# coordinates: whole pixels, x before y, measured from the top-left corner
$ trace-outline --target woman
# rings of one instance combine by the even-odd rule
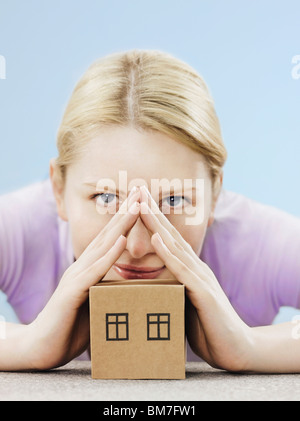
[[[175,278],[185,285],[188,299],[187,318],[187,338],[194,352],[213,366],[232,371],[300,372],[300,345],[292,322],[275,326],[251,327],[265,324],[280,305],[299,305],[299,265],[298,261],[300,225],[297,219],[222,191],[223,167],[226,155],[213,102],[203,80],[191,67],[169,55],[153,51],[133,51],[106,57],[93,64],[78,83],[67,106],[58,134],[58,158],[50,161],[50,175],[56,208],[47,181],[2,198],[0,207],[2,215],[1,236],[1,286],[24,324],[6,324],[6,339],[1,341],[0,370],[47,369],[65,364],[87,349],[89,342],[88,289],[101,279],[156,278]],[[283,259],[286,241],[292,248]],[[168,180],[167,188],[161,186],[157,181]],[[273,239],[275,225],[280,241]],[[214,223],[214,212],[220,214]]]

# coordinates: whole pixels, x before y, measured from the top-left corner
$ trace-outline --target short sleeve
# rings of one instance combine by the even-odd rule
[[[64,230],[63,221],[59,222],[51,186],[50,179],[31,185],[14,192],[0,196],[0,288],[7,296],[8,301],[12,306],[21,322],[28,323],[32,321],[45,305],[56,287],[61,275],[68,265],[70,252],[68,242],[68,232]]]
[[[14,289],[20,280],[24,264],[24,239],[25,235],[22,217],[22,213],[20,210],[20,204],[16,194],[8,194],[0,196],[0,289],[8,295],[12,294]]]
[[[235,309],[245,322],[252,326],[271,324],[281,306],[291,306],[300,309],[300,219],[270,206],[264,205],[232,192],[223,191],[218,201],[215,216],[215,221],[208,230],[200,257],[211,267]]]

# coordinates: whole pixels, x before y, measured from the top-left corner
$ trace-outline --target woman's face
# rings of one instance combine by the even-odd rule
[[[85,150],[77,161],[68,167],[64,188],[56,185],[55,173],[57,169],[51,164],[51,178],[56,195],[58,211],[61,218],[69,222],[71,232],[74,255],[76,260],[88,245],[111,219],[134,186],[146,186],[160,209],[199,256],[207,228],[213,222],[213,211],[210,175],[200,154],[166,135],[152,131],[139,131],[131,127],[114,126],[102,130],[88,142]],[[155,252],[150,240],[153,233],[148,231],[140,216],[127,235],[127,247],[115,264],[161,268],[164,264]],[[121,280],[125,278],[113,265],[104,279]],[[171,279],[175,277],[166,268],[156,277],[162,279]],[[194,186],[198,190],[191,190]],[[192,217],[198,214],[198,218]]]

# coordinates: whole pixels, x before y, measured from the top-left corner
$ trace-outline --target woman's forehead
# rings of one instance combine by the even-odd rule
[[[201,177],[206,177],[208,173],[204,158],[200,154],[184,144],[164,134],[156,132],[141,131],[131,128],[123,128],[117,127],[103,130],[90,140],[81,154],[76,164],[77,173],[81,173],[80,176],[84,178],[84,183],[94,183],[101,178],[105,177],[113,179],[125,177],[129,181],[135,179],[141,178],[149,184],[150,179],[177,179],[181,180],[185,179]],[[143,184],[142,180],[139,184]]]

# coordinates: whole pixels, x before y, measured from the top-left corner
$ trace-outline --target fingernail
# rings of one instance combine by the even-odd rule
[[[147,195],[150,195],[150,193],[146,186],[144,185],[142,185],[141,188]]]
[[[130,192],[128,197],[130,197],[137,191],[137,187],[135,185]]]
[[[164,244],[164,243],[159,233],[157,231],[156,235],[159,241],[163,244]]]
[[[118,245],[122,240],[122,238],[124,238],[123,234],[122,236],[121,234],[116,241],[115,244],[116,245]]]

